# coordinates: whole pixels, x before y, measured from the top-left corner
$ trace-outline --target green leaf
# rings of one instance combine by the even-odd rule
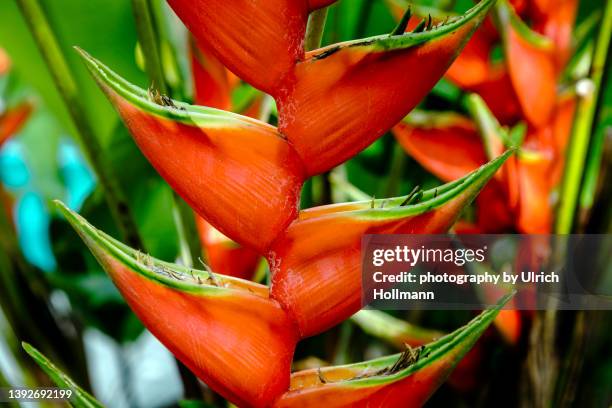
[[[22,346],[24,349],[34,360],[59,388],[70,389],[73,391],[73,395],[70,401],[70,405],[79,408],[101,408],[104,406],[92,396],[77,385],[73,380],[60,370],[46,357],[31,345],[23,341]]]

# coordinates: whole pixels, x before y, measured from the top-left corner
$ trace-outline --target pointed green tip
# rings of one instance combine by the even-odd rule
[[[22,348],[31,356],[35,353],[36,349],[30,344],[28,342],[22,341],[21,344]]]
[[[79,55],[83,61],[86,67],[95,79],[99,82],[101,78],[100,77],[101,71],[100,66],[100,62],[83,49],[78,46],[74,46],[73,48]]]
[[[191,105],[174,100],[167,104],[161,104],[153,100],[149,91],[131,83],[100,61],[81,48],[74,46],[75,51],[79,54],[88,70],[98,85],[117,108],[117,104],[113,96],[118,96],[133,106],[147,113],[192,126],[204,127],[209,126],[255,126],[265,127],[268,131],[277,129],[266,123],[231,112],[209,107]]]
[[[320,49],[315,52],[311,58],[315,60],[334,54],[338,51],[350,47],[366,47],[372,51],[385,52],[396,50],[406,49],[423,44],[430,41],[442,38],[455,32],[466,24],[473,23],[473,30],[470,31],[468,38],[472,35],[474,31],[482,22],[490,10],[497,0],[482,0],[468,11],[444,24],[433,26],[426,30],[429,21],[431,25],[431,20],[426,17],[413,32],[401,33],[396,32],[402,27],[403,22],[400,21],[398,25],[391,33],[363,39],[359,39],[331,45]]]
[[[64,216],[66,219],[79,234],[80,234],[84,227],[88,227],[93,228],[88,224],[86,220],[77,213],[72,210],[64,203],[60,200],[53,200],[53,203]]]
[[[501,298],[500,299],[494,309],[498,311],[502,310],[507,304],[516,294],[518,291],[514,289],[505,295]]]
[[[353,379],[349,381],[356,386],[379,386],[398,381],[411,375],[431,364],[447,358],[453,365],[457,364],[474,345],[497,316],[500,310],[506,305],[517,291],[513,291],[500,299],[495,306],[482,312],[464,326],[424,346],[426,351],[425,356],[406,368],[392,375],[377,376]],[[343,367],[353,368],[358,367],[366,370],[376,366],[381,367],[387,366],[396,362],[400,355],[396,354],[367,362],[348,365]]]
[[[508,160],[508,158],[517,153],[518,149],[519,148],[513,147],[507,149],[504,153],[499,156],[491,161],[492,167],[495,167],[495,170],[499,169],[504,163],[504,162]]]
[[[112,277],[115,271],[109,263],[109,259],[113,259],[131,271],[145,278],[170,288],[184,292],[207,294],[214,293],[228,293],[234,289],[225,285],[208,284],[211,275],[209,272],[185,267],[165,262],[143,254],[131,248],[91,225],[86,219],[70,209],[62,202],[54,199],[54,203],[104,269]],[[243,280],[218,274],[214,274],[216,278],[226,283]],[[138,259],[142,255],[142,259]]]

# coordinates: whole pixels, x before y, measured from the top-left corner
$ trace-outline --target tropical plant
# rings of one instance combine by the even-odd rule
[[[146,328],[176,357],[185,389],[185,406],[234,404],[241,407],[356,406],[423,406],[447,380],[452,390],[474,403],[485,370],[500,363],[515,368],[528,358],[548,363],[540,398],[553,398],[555,359],[536,356],[535,332],[541,328],[538,314],[501,309],[513,303],[511,295],[501,297],[496,307],[478,314],[441,313],[412,325],[400,314],[361,310],[361,241],[364,234],[511,233],[570,233],[582,182],[579,163],[601,168],[603,132],[591,137],[595,122],[609,39],[611,6],[591,8],[594,17],[580,16],[578,0],[550,1],[483,0],[476,2],[434,0],[415,4],[395,0],[247,0],[132,0],[133,26],[123,6],[95,2],[74,7],[99,9],[104,21],[120,22],[107,49],[98,32],[89,40],[79,34],[86,22],[68,29],[58,6],[35,0],[15,0],[49,72],[36,76],[25,62],[40,57],[7,42],[44,101],[36,109],[50,109],[78,140],[97,178],[98,189],[81,207],[55,201],[51,229],[57,266],[43,272],[24,263],[17,248],[21,222],[0,224],[8,257],[0,256],[3,283],[26,272],[28,277],[0,289],[2,311],[38,368],[29,363],[29,385],[48,385],[47,374],[56,385],[74,390],[73,406],[103,406],[91,394],[84,363],[83,332],[92,327],[126,345]],[[0,115],[0,144],[34,114],[29,102]],[[577,336],[561,346],[571,354],[557,387],[577,375],[575,345],[583,341],[579,315],[571,318]],[[584,179],[583,227],[599,214],[593,204],[599,172],[592,170]],[[22,299],[32,299],[54,341],[46,344],[32,317],[24,317]],[[45,301],[51,294],[67,294],[70,305],[59,323],[52,321],[55,303]],[[70,350],[54,351],[69,326],[76,362],[70,362]],[[73,227],[94,257],[83,252],[66,223]],[[0,76],[11,65],[7,56],[0,54]],[[92,13],[85,12],[92,30],[102,30]],[[557,399],[566,402],[573,392],[561,390]],[[435,403],[448,405],[446,389]],[[597,15],[604,24],[595,38]],[[516,373],[499,373],[500,383]],[[490,350],[504,349],[504,361]],[[99,266],[118,290],[108,286]],[[128,390],[131,376],[119,380]],[[7,198],[7,213],[9,221],[13,205]]]

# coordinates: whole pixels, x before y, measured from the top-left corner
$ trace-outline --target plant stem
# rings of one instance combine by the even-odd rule
[[[597,109],[597,104],[601,90],[602,81],[609,48],[612,29],[612,1],[607,1],[594,55],[590,78],[593,91],[582,97],[578,103],[577,116],[572,139],[570,145],[567,166],[563,182],[562,194],[556,228],[556,233],[567,234],[572,231],[583,176],[583,172]]]
[[[306,51],[314,50],[321,46],[323,35],[328,14],[328,7],[314,11],[310,14],[307,27],[305,41],[305,47]],[[328,180],[329,172],[313,178],[313,198],[316,204],[321,205],[328,204],[331,200],[331,194],[330,185]]]
[[[188,267],[192,267],[197,264],[197,260],[201,253],[201,248],[195,223],[194,213],[191,209],[177,193],[173,191],[173,214],[177,231],[179,237],[180,255],[183,264]]]
[[[388,180],[385,193],[385,197],[393,197],[399,195],[402,180],[408,159],[407,155],[399,143],[395,142],[393,146],[393,149]]]
[[[168,94],[168,89],[164,75],[158,39],[152,14],[148,0],[132,0],[132,7],[138,35],[139,43],[145,58],[145,69],[154,87],[162,93]]]
[[[133,13],[137,29],[139,42],[144,56],[146,72],[154,87],[162,93],[172,96],[172,89],[167,82],[161,57],[159,32],[156,28],[157,23],[149,0],[132,0]],[[183,264],[188,267],[192,267],[200,254],[200,247],[193,218],[184,207],[186,206],[180,197],[173,190],[173,216],[179,239],[180,257]]]
[[[76,129],[82,145],[103,189],[112,215],[124,240],[134,247],[142,248],[141,240],[138,231],[127,202],[111,169],[104,159],[102,147],[86,114],[83,104],[79,97],[79,91],[74,75],[69,66],[52,28],[38,0],[16,0],[24,18],[53,78],[56,87],[62,98]]]
[[[324,30],[328,13],[328,7],[321,9],[317,10],[310,14],[306,31],[305,46],[306,51],[314,50],[321,46]]]

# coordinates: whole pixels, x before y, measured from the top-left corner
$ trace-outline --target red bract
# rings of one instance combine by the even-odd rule
[[[295,83],[278,101],[280,118],[279,129],[292,142],[303,159],[309,175],[317,174],[347,160],[365,148],[401,119],[404,115],[415,107],[444,74],[486,14],[493,2],[483,1],[464,16],[452,22],[422,33],[384,36],[334,45],[308,53],[305,60],[296,66]]]
[[[197,104],[235,112],[237,107],[232,105],[231,94],[240,80],[231,73],[212,53],[201,46],[199,48],[193,39],[190,43],[191,51],[195,101]],[[252,278],[259,260],[259,255],[254,251],[234,242],[219,231],[196,213],[196,221],[203,249],[208,263],[212,269],[224,275],[247,279]],[[253,117],[258,114],[261,100],[261,94],[257,93],[245,111],[243,115]]]
[[[231,240],[216,229],[201,217],[197,217],[196,222],[200,239],[206,258],[207,264],[215,271],[223,275],[235,277],[243,279],[252,279],[260,259],[260,257],[255,251],[241,246]]]
[[[290,390],[275,402],[274,407],[415,407],[422,406],[453,370],[456,365],[471,348],[498,313],[499,308],[485,312],[461,329],[421,348],[407,350],[401,355],[386,357],[362,363],[336,367],[329,367],[292,374]],[[500,302],[500,306],[507,302],[506,298]]]
[[[196,104],[226,110],[231,110],[231,94],[232,86],[229,72],[223,64],[208,50],[201,46],[196,45],[194,40],[190,41],[191,51],[191,56],[194,87],[194,96]]]
[[[250,118],[210,108],[193,107],[173,102],[160,96],[158,101],[152,102],[145,91],[130,85],[96,60],[83,53],[87,65],[122,117],[140,148],[157,170],[189,205],[222,232],[236,241],[263,252],[283,229],[296,217],[301,186],[305,177],[300,160],[293,149],[274,127]]]
[[[473,171],[486,162],[487,158],[479,138],[475,137],[477,130],[472,121],[467,118],[455,113],[443,113],[429,114],[425,112],[414,112],[394,128],[393,132],[397,140],[402,146],[409,153],[430,172],[447,182],[460,178]]]
[[[361,290],[360,257],[361,239],[364,234],[433,234],[447,231],[462,211],[473,199],[512,152],[508,153],[461,180],[423,193],[419,203],[402,207],[407,197],[353,204],[348,208],[344,205],[319,208],[302,212],[299,219],[292,223],[274,244],[268,254],[272,275],[271,296],[279,301],[295,320],[302,337],[314,335],[334,326],[359,310],[361,306]],[[325,290],[321,290],[321,282],[325,282]],[[354,209],[357,204],[360,208]]]
[[[576,17],[578,6],[578,0],[562,0],[551,2],[552,6],[548,8],[547,12],[536,17],[534,25],[536,30],[552,40],[556,47],[555,57],[556,67],[558,72],[562,71],[566,65],[572,53],[573,44],[572,43],[572,32]]]
[[[557,71],[555,64],[555,51],[554,43],[545,37],[541,36],[534,32],[517,16],[512,7],[503,0],[499,3],[499,12],[501,23],[507,67],[524,114],[530,123],[538,127],[545,125],[550,119],[554,109],[556,97]]]
[[[123,119],[141,150],[161,175],[206,221],[202,238],[211,263],[227,263],[227,237],[268,257],[272,274],[271,289],[234,278],[172,265],[144,256],[100,232],[63,207],[65,213],[145,325],[202,380],[232,402],[241,406],[309,406],[330,401],[331,406],[423,404],[494,317],[496,311],[488,312],[467,327],[420,350],[359,365],[329,369],[315,378],[312,372],[299,373],[289,380],[289,367],[297,340],[324,331],[349,317],[361,307],[360,244],[364,233],[444,233],[512,153],[512,149],[465,177],[438,188],[405,197],[320,207],[298,213],[299,193],[306,177],[329,170],[360,152],[416,106],[442,76],[483,19],[495,0],[484,0],[463,16],[438,26],[424,25],[418,32],[403,34],[394,29],[392,34],[335,45],[305,54],[303,44],[309,12],[334,2],[329,0],[195,0],[168,0],[202,47],[192,55],[197,102],[231,110],[232,77],[226,67],[244,80],[275,97],[279,108],[279,129],[250,118],[207,107],[194,107],[174,101],[154,90],[144,91],[129,83],[83,52],[86,64]],[[248,35],[234,27],[249,27]],[[321,378],[335,377],[333,384]]]
[[[302,59],[304,54],[303,44],[309,9],[308,1],[303,0],[168,0],[168,2],[200,44],[207,46],[231,71],[257,88],[272,95],[277,95],[287,76],[291,75],[295,62]],[[248,35],[235,27],[249,27]]]
[[[61,210],[111,277],[140,319],[174,354],[204,381],[232,402],[241,406],[274,407],[332,406],[343,407],[357,404],[373,406],[421,405],[428,399],[485,330],[508,299],[504,298],[495,309],[486,311],[463,328],[428,345],[415,349],[410,348],[403,354],[352,365],[299,372],[289,377],[290,363],[297,338],[295,328],[283,309],[269,297],[267,288],[253,283],[169,264],[149,257],[122,244],[94,228],[78,215],[61,204]]]
[[[289,387],[290,368],[297,336],[294,325],[277,302],[269,298],[267,287],[250,282],[182,267],[157,260],[133,250],[95,229],[77,214],[62,205],[61,209],[117,286],[132,309],[157,338],[200,378],[226,398],[242,406],[264,407]]]
[[[326,170],[355,155],[391,127],[422,98],[442,75],[494,2],[488,0],[482,2],[464,16],[450,23],[422,33],[378,37],[340,46],[331,53],[329,49],[312,53],[296,67],[296,80],[280,100],[280,133],[274,128],[258,121],[212,109],[190,107],[153,92],[148,93],[128,83],[99,62],[83,53],[86,63],[123,118],[142,151],[162,176],[198,213],[227,236],[262,253],[296,215],[299,192],[305,177]],[[418,63],[421,68],[407,73],[405,65]],[[233,5],[210,1],[227,12]],[[262,6],[257,13],[279,14]],[[407,86],[413,87],[409,93],[397,91]],[[365,94],[359,96],[358,87],[363,87]],[[362,105],[367,99],[372,106]],[[208,8],[199,14],[208,15]],[[334,100],[330,106],[324,102]]]
[[[503,62],[493,62],[491,55],[495,45],[499,40],[499,35],[489,17],[475,32],[461,53],[445,74],[446,78],[464,90],[477,93],[483,97],[498,119],[504,123],[510,123],[516,120],[520,115],[521,109],[506,67]],[[420,18],[427,18],[433,14],[433,21],[438,22],[449,18],[446,13],[436,10],[416,8],[415,14],[418,18],[412,17],[407,26],[406,31],[410,31],[414,29]],[[391,0],[389,1],[392,12],[398,21],[401,19],[404,11]]]
[[[492,62],[491,55],[500,38],[490,19],[476,32],[461,55],[448,71],[446,77],[465,90],[477,93],[482,96],[500,121],[505,124],[514,122],[522,116],[528,119],[533,126],[540,127],[547,124],[555,107],[557,79],[568,61],[572,48],[571,33],[577,10],[577,0],[568,0],[544,3],[539,1],[526,0],[504,1],[498,3],[498,25],[501,29],[501,36],[506,61]],[[434,11],[434,21],[444,19],[443,13]],[[393,12],[399,20],[400,16],[396,7],[392,7]],[[532,28],[528,27],[523,21],[531,21]]]
[[[468,88],[476,86],[485,82],[491,77],[498,64],[494,64],[490,58],[490,51],[496,39],[491,37],[489,32],[485,30],[483,26],[476,31],[466,46],[462,53],[448,70],[446,77],[461,87]]]
[[[321,173],[355,155],[383,134],[417,104],[436,83],[459,53],[492,4],[492,0],[483,1],[463,17],[421,33],[375,37],[332,46],[305,54],[303,48],[303,40],[308,11],[332,2],[279,1],[267,2],[265,8],[260,2],[178,1],[169,0],[172,6],[201,43],[215,52],[216,56],[230,69],[252,85],[273,95],[279,105],[279,129],[295,146],[305,165],[308,175]],[[237,22],[247,17],[253,30],[247,39],[229,25],[215,24],[220,20]]]
[[[550,233],[552,221],[551,191],[559,184],[568,139],[575,109],[575,96],[568,94],[560,99],[552,119],[546,127],[540,130],[528,129],[523,154],[509,158],[495,180],[486,187],[478,199],[478,228],[483,232],[500,232],[508,229],[513,219],[516,230],[528,233]],[[462,171],[467,172],[486,162],[485,157],[495,157],[503,151],[506,140],[498,123],[481,100],[472,96],[471,101],[477,105],[475,114],[479,125],[479,130],[467,119],[454,114],[443,113],[408,117],[404,122],[393,129],[396,137],[409,154],[435,175],[445,181],[452,180]],[[452,160],[441,160],[440,157],[448,157]]]
[[[194,86],[194,96],[196,104],[230,111],[254,118],[258,117],[262,98],[262,93],[258,91],[254,91],[251,98],[244,98],[247,103],[243,103],[242,106],[235,106],[232,102],[232,93],[240,84],[240,79],[228,70],[214,55],[211,51],[200,45],[199,47],[193,40],[190,42],[191,48],[192,71]]]

